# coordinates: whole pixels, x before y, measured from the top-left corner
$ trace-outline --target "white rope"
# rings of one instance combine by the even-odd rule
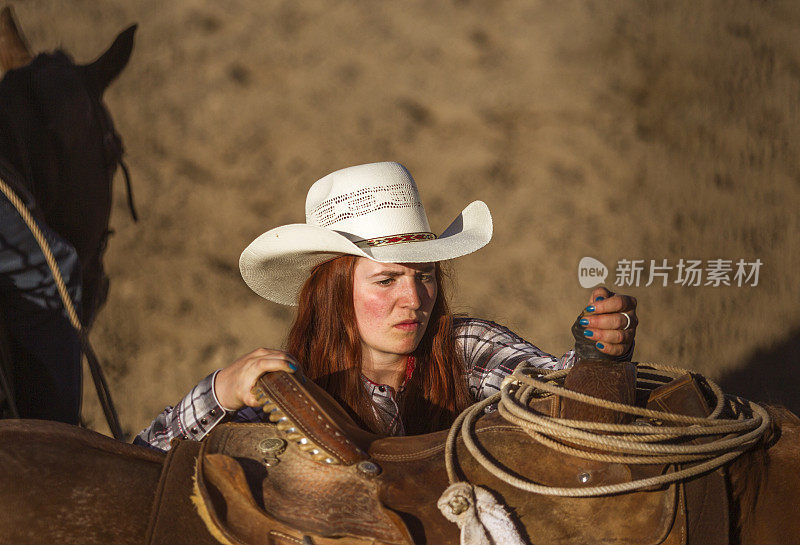
[[[695,417],[637,407],[608,401],[566,389],[561,385],[569,370],[551,371],[531,367],[521,366],[502,383],[500,393],[472,406],[461,413],[451,428],[447,440],[445,454],[447,474],[451,484],[459,481],[455,471],[456,442],[459,432],[468,451],[494,476],[519,489],[540,494],[569,497],[586,497],[615,494],[677,482],[715,469],[730,462],[756,444],[769,429],[770,418],[766,410],[754,403],[725,396],[717,384],[707,379],[715,399],[715,406],[709,417]],[[695,464],[660,475],[617,484],[591,487],[552,487],[517,477],[484,454],[485,449],[478,445],[474,427],[477,420],[487,407],[497,402],[499,414],[508,421],[519,426],[536,441],[561,453],[585,459],[614,463],[637,464]],[[544,394],[556,395],[597,406],[651,419],[652,425],[630,425],[589,422],[551,417],[527,407],[532,397]],[[650,368],[678,374],[689,373],[685,369],[649,364],[639,364],[642,369]],[[707,438],[703,443],[677,443],[682,438]],[[734,419],[724,419],[719,416],[727,408],[738,416]],[[681,423],[686,426],[668,426],[656,425],[663,421]],[[650,378],[650,382],[668,382],[668,378]],[[576,449],[573,445],[578,445],[589,450]],[[746,408],[753,416],[745,416]]]

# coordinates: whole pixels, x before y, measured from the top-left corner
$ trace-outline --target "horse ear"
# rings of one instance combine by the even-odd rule
[[[6,6],[0,12],[0,67],[6,71],[24,66],[31,62],[32,56],[25,40],[16,22],[12,11],[10,7]]]
[[[138,25],[134,24],[123,31],[119,34],[111,46],[95,61],[83,67],[90,86],[100,95],[107,87],[120,73],[124,69],[128,62],[131,54],[134,42],[134,35]]]

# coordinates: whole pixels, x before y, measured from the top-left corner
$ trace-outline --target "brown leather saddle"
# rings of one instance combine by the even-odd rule
[[[309,381],[301,383],[296,376],[280,372],[262,376],[256,389],[272,424],[225,424],[217,427],[202,444],[176,440],[163,469],[146,543],[151,544],[177,543],[254,545],[291,544],[459,544],[459,528],[444,518],[435,505],[448,484],[444,461],[446,431],[414,437],[378,437],[360,429],[329,395]],[[457,446],[458,469],[470,483],[486,488],[511,510],[515,524],[531,543],[612,543],[620,545],[695,544],[724,545],[728,543],[728,504],[725,478],[721,470],[667,487],[602,497],[568,498],[529,494],[500,481],[474,460],[459,439]],[[523,477],[550,486],[593,486],[617,483],[674,470],[671,465],[634,466],[585,460],[551,451],[494,412],[480,417],[475,431],[485,452],[506,468]],[[695,378],[687,375],[649,392],[648,407],[694,415],[708,415],[709,409]],[[548,396],[532,402],[533,409],[554,416],[562,413],[558,396]]]

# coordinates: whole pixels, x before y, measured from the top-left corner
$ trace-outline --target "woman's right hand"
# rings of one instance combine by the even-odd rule
[[[281,371],[294,372],[298,366],[296,360],[289,354],[283,351],[263,348],[259,348],[243,356],[217,374],[214,386],[214,392],[218,401],[224,409],[231,411],[239,410],[245,406],[258,407],[259,404],[251,391],[259,377],[266,372],[273,371]]]

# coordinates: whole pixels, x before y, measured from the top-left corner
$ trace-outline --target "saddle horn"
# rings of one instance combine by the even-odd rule
[[[571,329],[574,338],[577,360],[565,379],[564,388],[609,401],[631,405],[635,405],[636,365],[630,362],[620,362],[597,350],[593,342],[583,334],[584,328],[578,323],[583,313],[574,322]],[[626,424],[632,422],[632,416],[624,413],[561,397],[560,416],[568,419],[617,424]]]
[[[0,65],[4,71],[15,69],[29,64],[33,58],[27,43],[17,25],[11,7],[7,6],[0,11]]]

